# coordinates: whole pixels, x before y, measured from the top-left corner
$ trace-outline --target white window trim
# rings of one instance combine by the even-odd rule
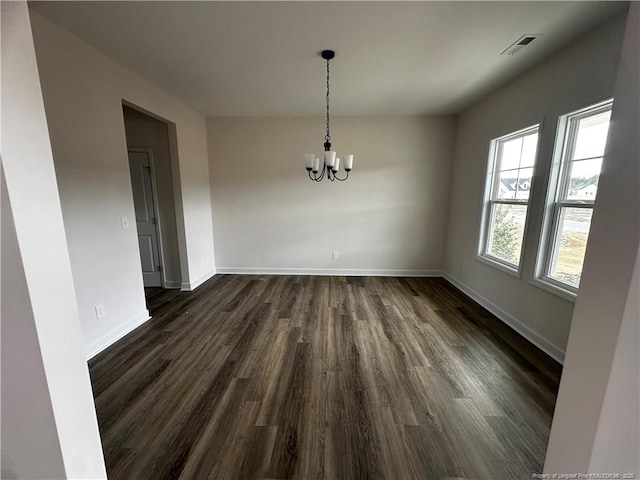
[[[558,200],[560,190],[565,192],[566,184],[569,180],[567,172],[570,162],[564,161],[565,151],[573,151],[575,138],[569,124],[570,119],[585,116],[589,116],[599,113],[596,111],[611,109],[614,100],[611,98],[560,116],[558,120],[552,164],[548,185],[543,216],[543,222],[533,278],[531,284],[574,303],[578,292],[578,288],[548,276],[549,266],[552,261],[552,251],[555,247],[556,240],[554,236],[558,234],[559,215],[563,207],[594,208],[594,200]],[[568,141],[572,141],[566,150],[565,145]]]
[[[490,141],[481,211],[479,239],[477,249],[476,260],[486,264],[517,278],[521,278],[524,255],[530,216],[531,198],[531,192],[528,200],[490,200],[497,185],[496,169],[497,165],[497,151],[499,143],[517,137],[524,136],[535,131],[538,135],[531,183],[529,190],[533,192],[540,142],[540,132],[541,124],[538,123],[500,137],[495,138]],[[517,266],[492,255],[486,252],[489,239],[490,232],[489,223],[493,204],[522,205],[527,205],[527,211],[520,254]]]

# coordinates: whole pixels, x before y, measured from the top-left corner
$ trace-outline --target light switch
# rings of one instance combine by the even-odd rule
[[[122,216],[121,219],[121,228],[123,229],[127,229],[129,228],[129,224],[128,217],[126,216]]]

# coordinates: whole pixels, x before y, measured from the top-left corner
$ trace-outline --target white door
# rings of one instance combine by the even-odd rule
[[[145,151],[135,150],[129,150],[129,160],[138,238],[144,285],[146,287],[162,287],[162,269],[160,261],[161,257],[159,247],[155,199],[153,188],[150,153]]]

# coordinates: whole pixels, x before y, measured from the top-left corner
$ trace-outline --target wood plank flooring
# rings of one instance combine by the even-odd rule
[[[193,293],[157,289],[148,291],[148,305],[154,318],[91,360],[90,371],[109,478],[115,479],[398,479],[529,479],[542,469],[561,367],[441,278],[410,278],[217,275]]]

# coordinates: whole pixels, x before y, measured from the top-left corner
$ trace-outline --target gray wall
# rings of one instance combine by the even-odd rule
[[[1,404],[2,444],[1,479],[21,478],[44,479],[65,477],[64,466],[36,328],[23,265],[9,201],[4,175],[0,173],[2,177],[1,194],[2,220],[1,253],[1,295],[2,300],[0,316],[2,333],[1,340]],[[31,460],[38,457],[37,463]]]
[[[322,153],[325,121],[322,117],[281,118],[208,118],[208,133],[217,267],[219,271],[249,272],[264,269],[269,271],[366,272],[380,273],[440,271],[443,265],[452,153],[455,125],[453,117],[407,117],[333,117],[331,124],[332,143],[338,154],[351,153],[355,155],[353,171],[346,182],[312,182],[307,178],[303,153]],[[340,261],[331,260],[332,251],[340,252]]]
[[[191,289],[215,273],[211,207],[205,121],[204,117],[31,9],[35,46],[69,249],[87,355],[92,356],[149,318],[145,301],[136,230],[133,226],[134,214],[122,105],[124,100],[172,123],[173,146],[178,165],[172,172],[178,181],[174,184],[179,241],[185,256],[181,261],[183,288]],[[106,315],[98,321],[94,309],[99,303],[105,306]],[[124,230],[120,223],[123,215],[130,220],[130,227]]]
[[[556,404],[545,468],[546,472],[592,472],[635,473],[635,479],[640,475],[640,429],[638,397],[639,377],[638,351],[639,347],[638,322],[637,260],[640,242],[640,91],[640,6],[636,1],[631,7],[617,76],[611,126],[593,215],[579,295],[576,301],[567,350],[567,356]]]
[[[1,288],[2,370],[1,374],[2,410],[2,478],[80,478],[105,479],[106,474],[88,370],[83,351],[83,341],[65,232],[35,54],[31,26],[26,2],[1,2],[1,8],[2,114],[2,136],[2,247]]]
[[[457,284],[500,311],[514,326],[549,353],[561,360],[567,343],[573,307],[571,302],[539,288],[531,283],[538,244],[547,180],[550,169],[558,116],[612,96],[624,28],[624,17],[619,17],[607,23],[539,64],[522,76],[508,84],[459,116],[454,164],[446,259],[446,269]],[[477,251],[484,184],[490,139],[542,122],[540,141],[524,250],[522,276],[517,278],[478,261],[476,257]]]

